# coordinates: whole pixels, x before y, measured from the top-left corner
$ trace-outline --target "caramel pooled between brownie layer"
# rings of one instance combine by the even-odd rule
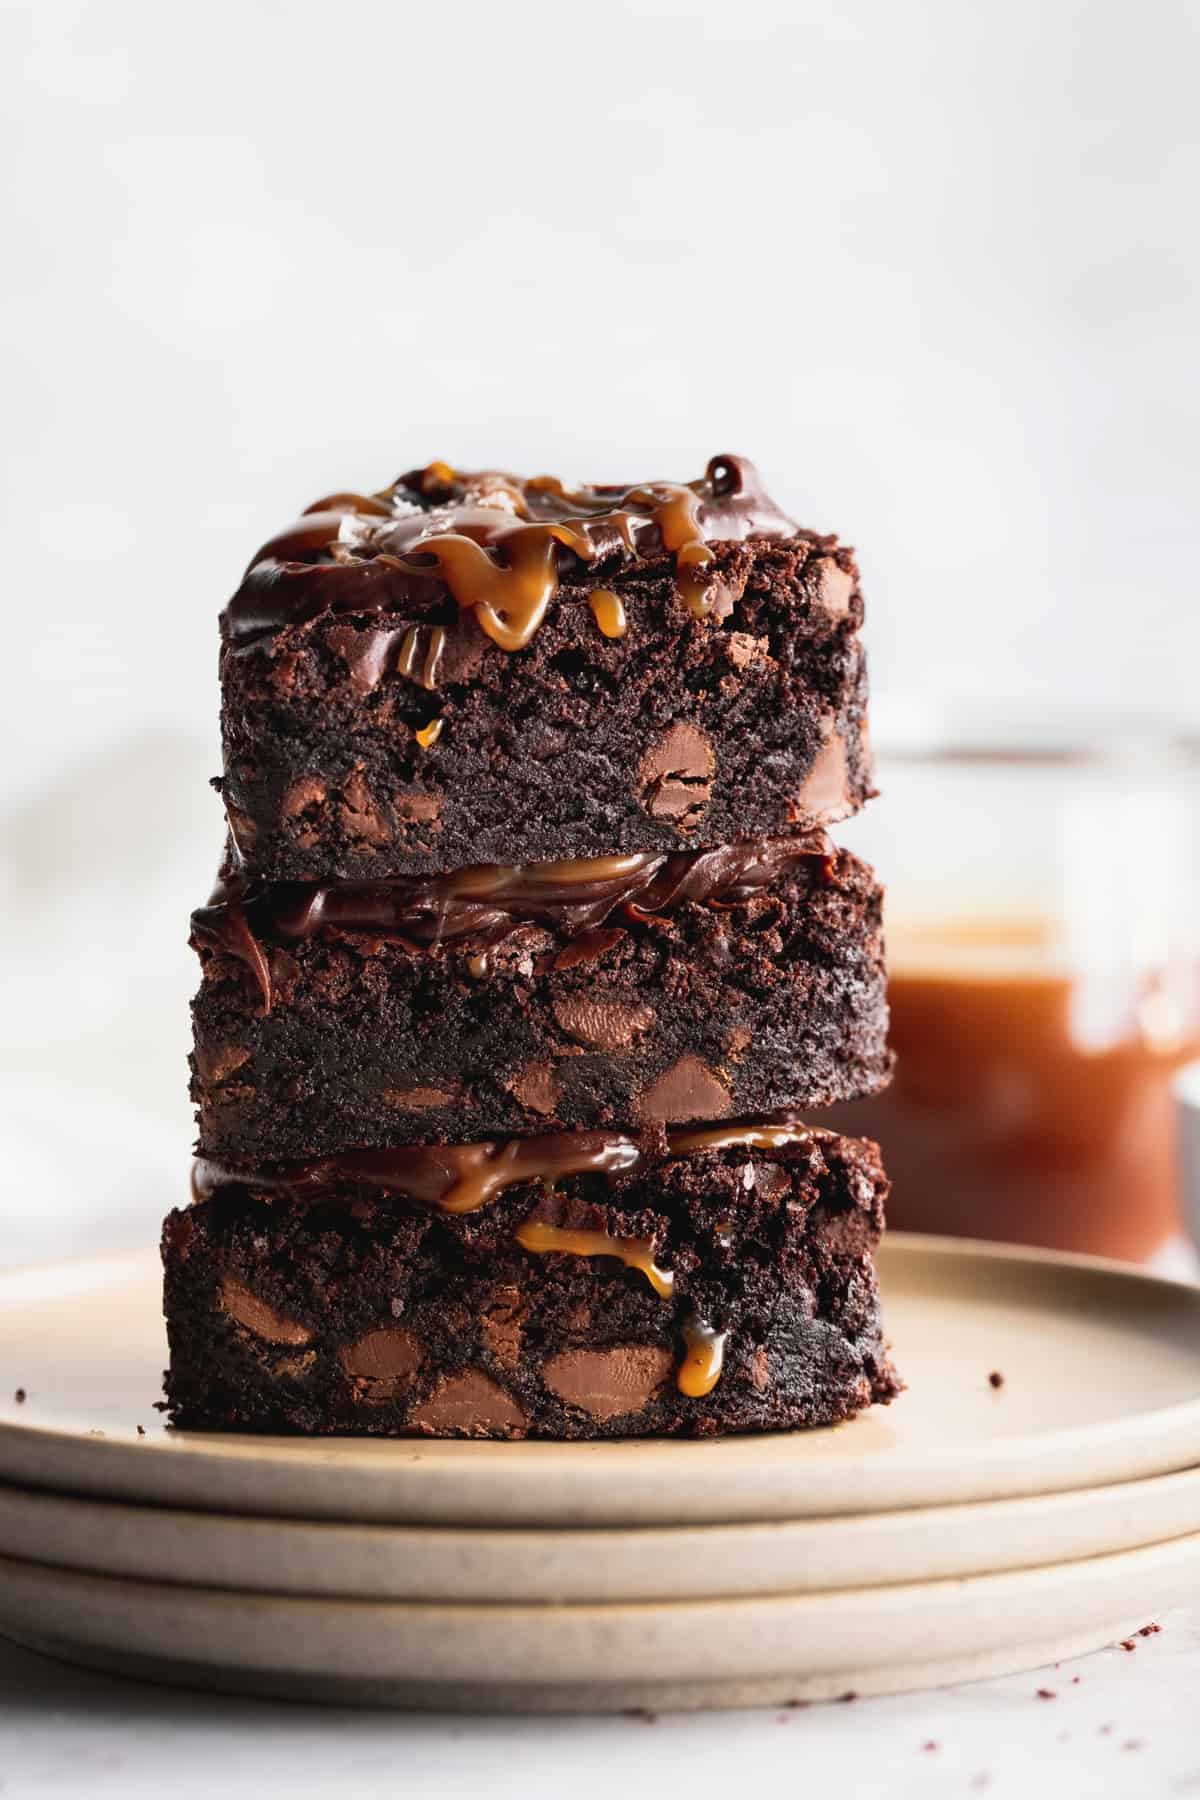
[[[637,1169],[648,1154],[638,1140],[618,1132],[576,1131],[529,1138],[459,1145],[423,1144],[347,1151],[263,1169],[241,1170],[201,1156],[193,1163],[193,1198],[201,1204],[225,1188],[240,1187],[318,1202],[324,1193],[352,1181],[399,1192],[409,1201],[453,1213],[474,1212],[507,1188],[531,1180],[550,1184],[567,1176],[590,1173],[611,1177]],[[667,1159],[732,1148],[778,1149],[830,1134],[787,1118],[772,1122],[741,1122],[666,1132]]]
[[[622,856],[515,865],[482,865],[433,876],[358,883],[264,883],[248,879],[235,868],[223,873],[208,905],[191,915],[195,938],[245,962],[256,977],[267,1012],[272,1000],[270,968],[261,940],[304,941],[325,928],[393,934],[417,948],[470,937],[480,949],[495,947],[518,923],[539,923],[574,934],[599,927],[619,908],[633,922],[690,902],[728,907],[772,886],[803,860],[830,867],[834,850],[820,832],[797,837],[763,839],[702,851],[673,853],[637,852]]]

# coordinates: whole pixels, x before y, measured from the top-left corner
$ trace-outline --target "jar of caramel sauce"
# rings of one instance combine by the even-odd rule
[[[971,730],[881,749],[879,779],[887,802],[839,835],[875,862],[888,888],[889,987],[896,1075],[889,1092],[837,1110],[837,1128],[877,1138],[894,1184],[888,1223],[895,1228],[973,1236],[1141,1260],[1181,1229],[1171,1086],[1175,1070],[1200,1054],[1200,888],[1196,880],[1198,761],[1193,743],[1116,722],[1091,721],[1086,733],[1060,717],[1040,731],[1027,720],[975,721]]]

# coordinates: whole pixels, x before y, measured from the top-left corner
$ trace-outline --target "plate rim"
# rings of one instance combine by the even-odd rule
[[[631,1455],[699,1456],[732,1444],[778,1458],[797,1434],[771,1433],[698,1440],[653,1438],[566,1444],[490,1444],[419,1438],[285,1437],[251,1433],[156,1434],[132,1440],[10,1417],[0,1419],[0,1482],[121,1502],[248,1516],[431,1527],[433,1520],[419,1513],[348,1510],[325,1505],[310,1513],[269,1494],[261,1511],[243,1504],[255,1476],[269,1482],[305,1448],[309,1457],[302,1474],[319,1480],[328,1473],[312,1453],[333,1445],[343,1473],[369,1483],[447,1453],[446,1464],[492,1455],[506,1479],[528,1499],[550,1454],[569,1479],[608,1454],[628,1465]],[[1195,1397],[1117,1418],[1005,1438],[1005,1463],[1019,1466],[1049,1455],[1068,1466],[1076,1450],[1121,1446],[1126,1458],[1121,1471],[1072,1480],[1067,1466],[1043,1484],[1030,1469],[1017,1483],[985,1495],[952,1480],[944,1494],[857,1508],[860,1513],[965,1504],[1072,1491],[1179,1472],[1200,1459],[1200,1380]],[[1049,1273],[1064,1269],[1130,1286],[1200,1310],[1200,1284],[1108,1258],[965,1238],[895,1232],[881,1246],[885,1315],[887,1263],[970,1263]],[[147,1272],[151,1247],[142,1245],[0,1270],[0,1303],[8,1290],[67,1276],[74,1292],[98,1291]],[[921,1457],[921,1470],[941,1481],[973,1464],[951,1445]],[[821,1511],[754,1510],[714,1513],[710,1524],[826,1517]],[[222,1470],[241,1488],[231,1495],[196,1497],[195,1485],[218,1486]],[[1174,1430],[1188,1439],[1180,1453],[1148,1452],[1148,1448]],[[44,1479],[29,1476],[39,1451],[51,1463]],[[538,1527],[536,1514],[524,1512],[513,1528]],[[474,1511],[453,1521],[466,1528],[478,1523]],[[607,1523],[614,1528],[636,1528],[614,1515]]]
[[[734,1599],[908,1585],[1067,1564],[1200,1534],[1200,1467],[1101,1486],[1014,1498],[802,1519],[614,1527],[472,1527],[317,1520],[170,1508],[0,1484],[0,1557],[126,1580],[329,1599],[375,1598],[403,1604],[516,1604],[523,1593],[531,1604],[591,1604]]]

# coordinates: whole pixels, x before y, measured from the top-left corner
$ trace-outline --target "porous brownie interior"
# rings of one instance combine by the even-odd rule
[[[165,1235],[168,1293],[183,1344],[173,1360],[170,1395],[178,1414],[285,1429],[572,1436],[752,1429],[830,1422],[894,1391],[895,1382],[881,1337],[871,1254],[880,1232],[886,1185],[874,1146],[797,1125],[650,1136],[611,1168],[560,1174],[550,1188],[526,1176],[493,1191],[470,1211],[448,1212],[363,1174],[364,1160],[278,1172],[266,1186],[207,1169],[200,1203],[169,1218]],[[549,1140],[543,1167],[569,1161],[568,1139]]]

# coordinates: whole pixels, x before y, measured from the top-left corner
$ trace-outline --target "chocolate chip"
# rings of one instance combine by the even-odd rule
[[[410,1411],[407,1421],[409,1426],[435,1433],[456,1431],[470,1437],[522,1435],[528,1423],[524,1412],[499,1385],[481,1371],[468,1370],[442,1379],[426,1399]]]
[[[559,1086],[552,1064],[544,1062],[537,1062],[527,1065],[504,1085],[521,1106],[542,1116],[554,1115],[560,1096]]]
[[[409,1378],[423,1365],[424,1353],[422,1345],[413,1333],[402,1327],[391,1325],[371,1329],[354,1342],[339,1349],[338,1359],[345,1373],[372,1381],[384,1381],[394,1385]]]
[[[542,1375],[547,1387],[561,1399],[604,1421],[641,1411],[674,1370],[673,1352],[653,1345],[632,1344],[601,1350],[574,1349],[558,1353],[543,1365]]]
[[[385,819],[360,770],[354,770],[344,783],[338,813],[339,821],[346,835],[367,844],[382,845],[390,840],[391,832]]]
[[[685,1055],[672,1065],[640,1095],[635,1105],[641,1119],[673,1123],[725,1117],[731,1106],[730,1094],[713,1070],[694,1055]]]
[[[553,968],[560,972],[579,965],[598,961],[628,935],[624,930],[613,928],[596,928],[580,932],[555,956]]]
[[[793,799],[791,810],[794,820],[817,818],[834,819],[844,817],[853,809],[853,796],[845,741],[840,732],[834,727],[815,757],[807,775]]]
[[[656,1015],[653,1008],[643,1003],[636,1003],[582,993],[572,993],[556,997],[552,1003],[554,1015],[561,1028],[580,1042],[598,1049],[609,1051],[627,1047],[654,1024]]]
[[[235,1278],[227,1275],[221,1282],[219,1290],[219,1305],[237,1324],[268,1343],[290,1345],[305,1345],[311,1340],[311,1333],[306,1327],[282,1316]]]
[[[383,1091],[382,1098],[386,1104],[399,1110],[422,1111],[452,1105],[460,1096],[459,1092],[441,1088],[421,1086],[403,1090],[389,1089]]]
[[[364,695],[374,691],[387,672],[393,652],[405,634],[406,627],[367,626],[360,628],[345,626],[331,626],[324,635],[329,648],[346,662],[350,682],[357,692]]]
[[[831,619],[841,619],[849,614],[857,580],[853,573],[841,567],[833,557],[821,557],[812,566],[817,583],[820,602]]]
[[[710,797],[716,760],[711,744],[694,726],[680,721],[643,755],[638,772],[641,804],[653,817],[673,819],[682,830],[698,823]]]

